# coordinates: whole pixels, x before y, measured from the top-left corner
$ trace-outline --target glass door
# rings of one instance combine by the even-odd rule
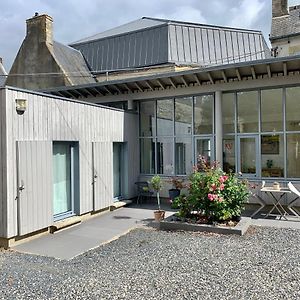
[[[248,177],[257,177],[258,171],[258,156],[259,158],[258,152],[259,154],[258,147],[258,137],[256,136],[252,136],[248,135],[246,136],[239,136],[238,139],[239,150],[238,161],[238,172],[241,172],[243,176]]]
[[[113,195],[115,199],[118,199],[122,197],[122,168],[122,155],[123,151],[122,150],[123,148],[122,143],[113,143]]]
[[[210,164],[214,159],[214,153],[213,142],[213,138],[209,137],[197,137],[195,140],[195,162],[197,163],[200,155],[201,156],[203,156]]]
[[[60,142],[54,142],[53,145],[53,213],[55,219],[59,219],[68,214],[72,214],[74,205],[73,204],[72,186],[74,175],[73,177],[72,151],[72,147],[70,143]]]

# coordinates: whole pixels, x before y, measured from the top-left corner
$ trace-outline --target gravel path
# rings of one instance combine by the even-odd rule
[[[252,227],[247,235],[243,237],[208,234],[175,232],[165,232],[143,229],[137,229],[115,241],[88,252],[69,261],[61,261],[50,258],[23,254],[7,251],[0,252],[0,299],[160,299],[300,299],[300,231],[289,229],[280,229]]]

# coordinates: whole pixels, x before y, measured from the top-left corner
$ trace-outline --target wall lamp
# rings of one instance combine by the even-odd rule
[[[23,115],[26,110],[27,106],[27,99],[17,99],[15,100],[16,104],[16,110],[19,115]]]

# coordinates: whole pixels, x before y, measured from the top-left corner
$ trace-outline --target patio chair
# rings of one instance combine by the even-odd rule
[[[256,192],[252,195],[258,200],[260,206],[256,211],[252,213],[251,218],[258,214],[266,205],[265,201],[262,199],[258,192]],[[260,189],[264,188],[266,183],[263,179]]]
[[[287,207],[294,215],[298,217],[300,216],[300,212],[294,207],[293,208],[293,204],[300,198],[300,193],[296,187],[290,182],[288,184],[288,189],[289,187],[290,191],[296,195],[298,196],[290,202]]]
[[[153,191],[151,191],[149,186],[148,182],[142,181],[144,182],[135,182],[135,183],[137,186],[137,199],[136,203],[139,204],[139,201],[143,199],[151,198],[153,195]]]

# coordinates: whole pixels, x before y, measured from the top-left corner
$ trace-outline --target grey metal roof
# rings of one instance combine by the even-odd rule
[[[279,57],[253,61],[249,61],[201,68],[196,68],[180,72],[162,73],[146,77],[141,77],[103,82],[78,86],[74,86],[48,89],[42,91],[44,92],[63,97],[81,99],[87,99],[91,102],[93,98],[98,99],[108,96],[117,96],[121,100],[123,99],[121,95],[140,93],[159,90],[175,89],[184,87],[208,85],[213,85],[217,83],[231,83],[235,81],[241,81],[270,78],[274,77],[291,76],[300,74],[300,54],[295,56]]]
[[[143,17],[143,18],[116,28],[72,44],[71,46],[81,51],[94,73],[128,69],[158,65],[166,64],[189,65],[201,65],[203,66],[264,59],[270,56],[269,50],[261,32],[257,31],[216,26]]]
[[[3,64],[0,62],[0,87],[4,86],[6,81],[6,80],[7,76],[6,78],[7,73],[4,68]]]
[[[92,83],[96,81],[92,76],[85,60],[80,51],[70,47],[54,41],[53,46],[54,57],[56,61],[60,66],[70,81],[72,85],[77,85],[81,84]]]
[[[123,25],[110,29],[105,31],[86,38],[84,38],[78,41],[71,43],[71,45],[74,45],[87,42],[101,39],[118,35],[135,31],[152,27],[164,24],[166,23],[166,20],[162,20],[164,21],[144,17],[144,18],[132,21]]]
[[[282,16],[278,17],[274,17],[272,20],[272,26],[271,30],[270,39],[273,40],[286,37],[293,35],[300,34],[300,5],[296,6],[293,6],[289,8],[289,14],[287,15]]]

